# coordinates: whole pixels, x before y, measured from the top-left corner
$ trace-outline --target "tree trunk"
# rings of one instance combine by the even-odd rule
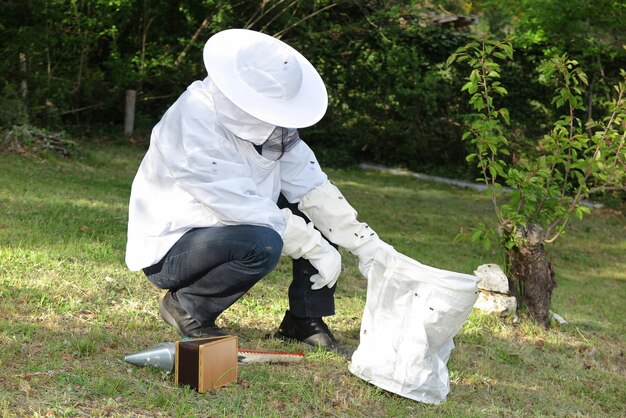
[[[547,258],[544,247],[544,231],[538,224],[532,223],[527,226],[516,231],[520,245],[506,252],[508,268],[509,287],[511,292],[517,299],[519,304],[526,306],[531,317],[543,327],[548,326],[552,292],[556,285],[555,275],[551,265]]]

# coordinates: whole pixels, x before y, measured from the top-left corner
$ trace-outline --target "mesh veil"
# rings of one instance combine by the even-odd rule
[[[255,146],[260,155],[268,159],[275,161],[279,160],[283,154],[293,148],[300,140],[299,134],[297,129],[292,129],[280,127],[276,127],[265,142],[261,145]]]

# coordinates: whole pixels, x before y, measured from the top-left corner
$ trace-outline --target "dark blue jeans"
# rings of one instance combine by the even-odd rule
[[[288,291],[290,312],[294,315],[300,317],[317,317],[330,316],[335,314],[334,294],[337,286],[331,288],[325,287],[318,290],[312,290],[310,280],[311,276],[318,273],[308,260],[301,258],[299,259],[294,259],[292,263],[292,282]],[[298,209],[297,204],[292,204],[281,194],[277,203],[280,208],[289,208],[293,214],[300,216],[309,222],[309,219]],[[336,245],[329,241],[333,247],[338,248]]]
[[[192,317],[203,325],[213,325],[218,316],[241,297],[255,284],[274,269],[278,263],[282,248],[282,240],[278,233],[269,228],[251,225],[236,225],[193,229],[184,234],[159,263],[144,269],[144,273],[153,284],[160,288],[174,290],[181,305]],[[325,288],[318,290],[311,290],[310,277],[318,272],[306,259],[293,260],[292,282],[288,290],[290,311],[296,316],[305,317],[320,317],[334,314],[334,289]],[[288,204],[282,196],[278,203],[282,207],[289,206],[293,213],[305,216],[297,210],[297,206]]]

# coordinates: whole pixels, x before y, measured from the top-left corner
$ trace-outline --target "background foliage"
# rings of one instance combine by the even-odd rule
[[[323,121],[302,133],[325,164],[343,166],[364,160],[452,176],[466,174],[465,146],[460,140],[464,115],[469,111],[460,91],[463,74],[445,68],[445,58],[467,41],[470,33],[485,32],[512,36],[517,56],[502,71],[503,82],[510,92],[502,105],[511,110],[511,135],[515,142],[512,148],[531,149],[554,118],[549,104],[551,91],[541,84],[536,69],[543,60],[563,52],[578,60],[591,79],[584,100],[597,106],[608,94],[626,60],[622,46],[626,25],[626,7],[620,2],[513,0],[382,1],[374,0],[274,0],[258,1],[184,0],[173,3],[150,0],[6,0],[0,3],[0,126],[6,129],[26,122],[52,131],[67,130],[86,138],[108,131],[121,132],[125,89],[138,90],[137,122],[139,139],[143,140],[164,111],[193,80],[205,77],[201,54],[206,39],[219,30],[241,26],[278,36],[303,52],[321,72],[330,93],[330,109]],[[464,27],[441,23],[440,17],[477,16],[475,24]]]

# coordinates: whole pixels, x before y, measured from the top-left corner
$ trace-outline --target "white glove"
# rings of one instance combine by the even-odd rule
[[[376,252],[381,250],[392,253],[395,253],[394,248],[377,237],[376,237],[363,245],[353,250],[352,253],[358,257],[359,261],[359,269],[361,273],[365,278],[369,278],[369,274]]]
[[[332,288],[336,283],[339,277],[341,270],[341,257],[338,251],[324,239],[322,239],[322,245],[320,249],[309,255],[308,259],[313,266],[318,270],[318,274],[311,276],[310,281],[313,283],[311,287],[312,290],[317,290],[322,288],[325,286]]]
[[[358,221],[356,211],[348,202],[336,186],[328,182],[307,193],[301,200],[298,207],[332,242],[347,249],[359,258],[359,271],[367,278],[370,270],[374,254],[380,246],[387,246],[367,224]]]
[[[359,261],[359,270],[364,277],[368,278],[370,269],[372,265],[374,254],[383,242],[377,237],[366,243],[351,252],[358,257]]]
[[[281,210],[286,223],[286,228],[283,234],[283,246],[282,255],[288,255],[295,259],[302,258],[309,260],[313,266],[318,270],[318,274],[313,275],[310,280],[313,284],[310,289],[316,290],[325,287],[323,286],[333,287],[337,282],[341,269],[341,257],[338,251],[323,238],[319,231],[315,229],[313,223],[308,223],[302,218],[293,214],[290,210],[285,208]]]

